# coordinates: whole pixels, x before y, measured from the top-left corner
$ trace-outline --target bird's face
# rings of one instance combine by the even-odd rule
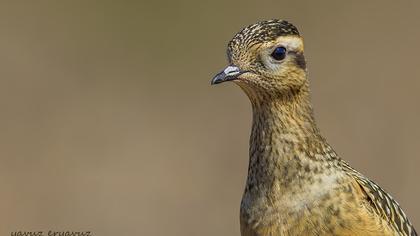
[[[230,42],[228,46],[228,55],[229,65],[212,79],[212,84],[216,84],[228,81],[233,81],[246,91],[248,95],[257,95],[261,93],[272,95],[280,95],[300,88],[306,82],[306,66],[303,54],[303,42],[296,28],[286,21],[273,20],[258,23],[247,27],[238,33]]]

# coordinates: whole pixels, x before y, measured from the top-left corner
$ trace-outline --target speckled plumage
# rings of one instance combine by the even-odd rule
[[[413,227],[397,203],[384,190],[352,168],[347,163],[340,159],[321,134],[316,125],[310,100],[305,60],[303,54],[303,43],[298,31],[292,24],[281,20],[269,20],[250,25],[235,35],[228,45],[228,57],[231,68],[236,67],[242,71],[233,81],[241,87],[250,99],[253,111],[253,120],[250,140],[248,176],[240,210],[241,234],[246,235],[397,235],[417,236]],[[287,51],[286,59],[279,61],[273,60],[270,53],[278,46],[286,47]]]

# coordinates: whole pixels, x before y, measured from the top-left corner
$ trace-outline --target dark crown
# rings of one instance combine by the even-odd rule
[[[284,20],[279,20],[275,19],[273,20],[262,21],[248,26],[235,35],[233,39],[229,43],[229,45],[238,43],[245,44],[252,42],[259,42],[259,43],[267,41],[273,40],[280,36],[284,36],[293,35],[300,36],[298,30],[295,26],[288,22]]]
[[[274,40],[280,36],[290,36],[294,35],[296,36],[300,36],[297,28],[293,25],[285,20],[281,20],[273,19],[259,22],[248,26],[243,29],[235,35],[228,45],[228,54],[230,54],[232,49],[236,48],[249,47],[255,44],[261,43]]]

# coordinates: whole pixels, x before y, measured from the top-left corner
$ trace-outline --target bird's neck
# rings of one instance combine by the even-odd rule
[[[253,115],[252,134],[251,145],[253,140],[257,141],[261,141],[267,144],[272,144],[277,141],[278,136],[286,135],[289,136],[295,136],[298,141],[302,142],[307,138],[313,138],[319,135],[319,131],[316,125],[312,107],[310,101],[309,90],[308,85],[304,84],[299,90],[293,91],[277,96],[262,96],[258,98],[251,99]]]
[[[305,152],[311,147],[322,145],[323,139],[320,135],[315,123],[309,95],[309,85],[304,85],[300,90],[288,93],[281,96],[260,96],[265,99],[251,98],[250,97],[253,109],[253,120],[250,141],[250,148],[249,152],[250,156],[248,173],[247,188],[251,188],[256,185],[259,186],[278,184],[285,184],[299,174],[308,162],[305,162]],[[274,181],[281,181],[275,184]]]

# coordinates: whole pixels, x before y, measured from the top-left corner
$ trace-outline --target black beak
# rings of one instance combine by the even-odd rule
[[[237,79],[237,77],[246,72],[240,70],[237,66],[229,65],[231,66],[226,67],[223,71],[217,74],[211,81],[211,85],[218,84],[223,82],[230,81]]]

